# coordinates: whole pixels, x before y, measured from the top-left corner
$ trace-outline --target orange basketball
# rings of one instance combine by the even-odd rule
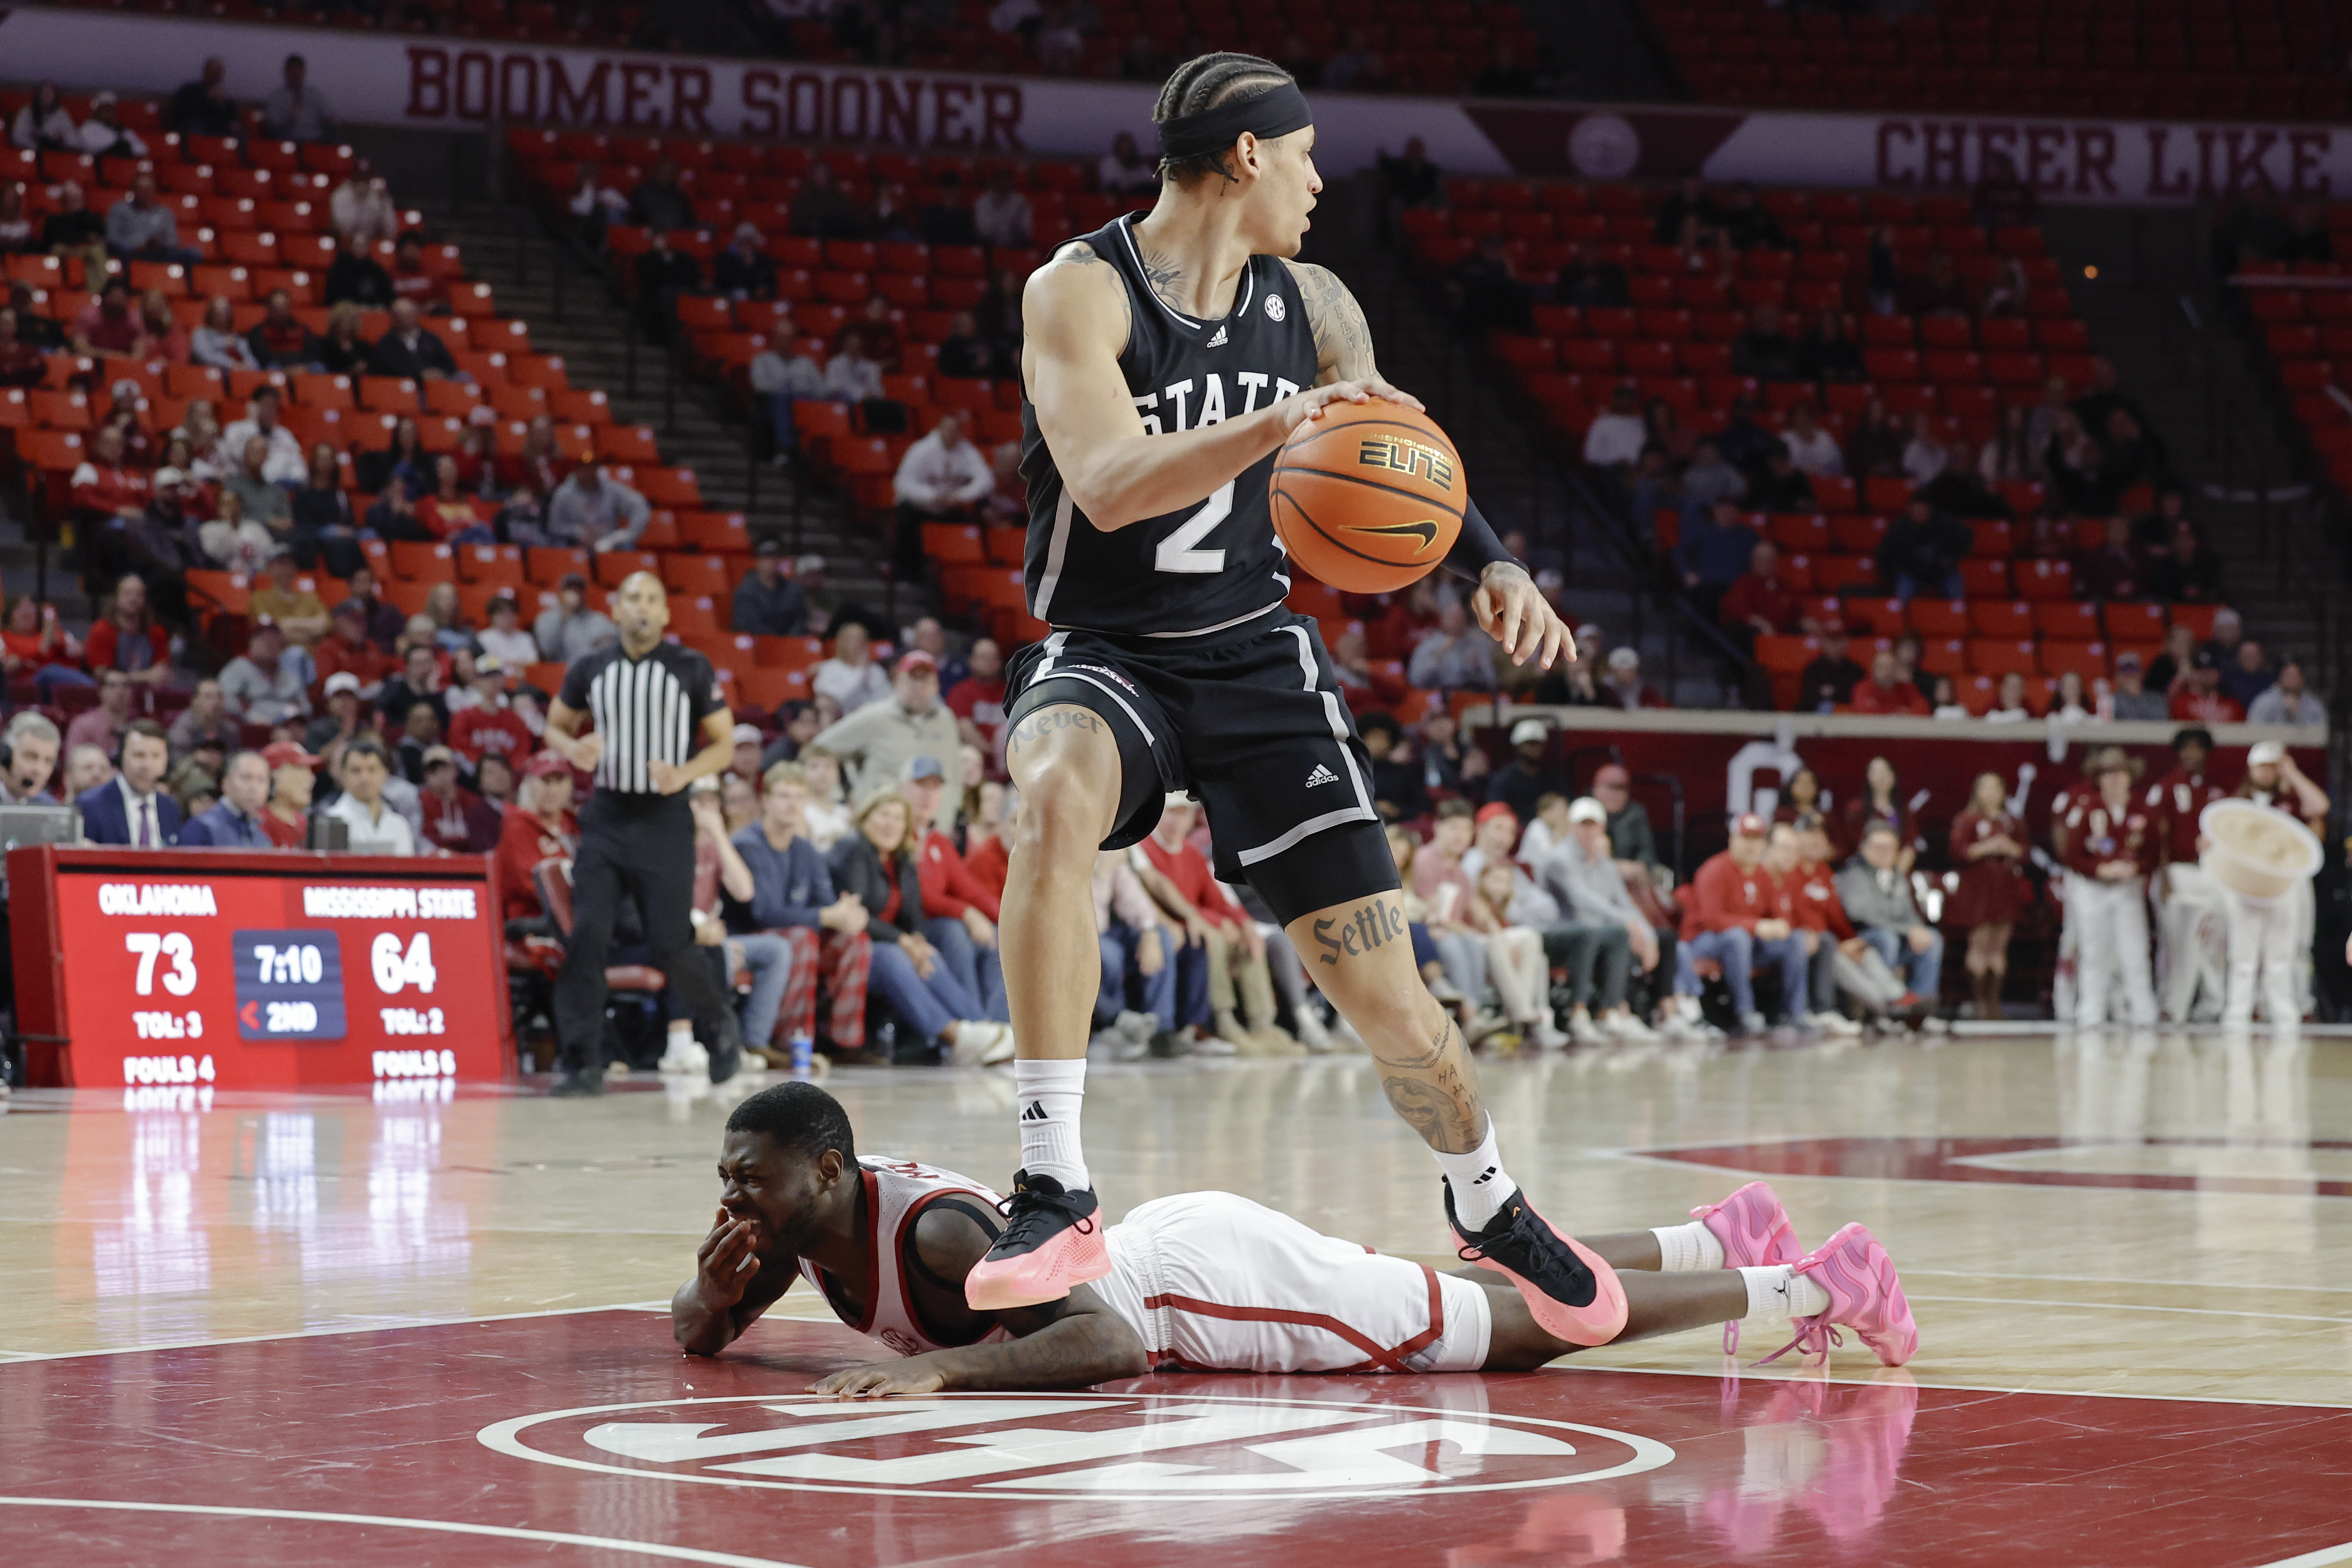
[[[1377,398],[1364,403],[1327,405],[1320,418],[1302,422],[1284,444],[1269,480],[1273,526],[1292,561],[1316,579],[1345,592],[1371,594],[1400,590],[1419,580],[1445,557],[1454,543],[1467,501],[1466,478],[1455,446],[1426,414]]]

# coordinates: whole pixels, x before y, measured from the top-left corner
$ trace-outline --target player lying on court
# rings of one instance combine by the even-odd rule
[[[1082,1386],[1159,1370],[1316,1373],[1524,1371],[1580,1348],[1542,1330],[1517,1289],[1472,1268],[1445,1275],[1328,1237],[1240,1196],[1217,1191],[1175,1195],[1142,1205],[1106,1233],[1111,1270],[1050,1304],[991,1312],[970,1308],[963,1283],[1000,1230],[999,1196],[971,1179],[919,1164],[855,1155],[853,1130],[840,1103],[812,1083],[783,1083],[748,1098],[730,1116],[719,1168],[723,1185],[717,1222],[698,1250],[697,1272],[673,1298],[674,1336],[688,1354],[718,1354],[804,1276],[845,1323],[886,1343],[904,1360],[852,1367],[818,1381],[813,1391],[849,1397]],[[1725,1322],[1728,1350],[1743,1319],[1794,1320],[1790,1348],[1824,1352],[1845,1326],[1889,1366],[1911,1358],[1918,1332],[1889,1256],[1861,1224],[1848,1225],[1807,1254],[1769,1185],[1758,1181],[1682,1225],[1587,1237],[1581,1243],[1620,1272],[1629,1309],[1621,1341]]]

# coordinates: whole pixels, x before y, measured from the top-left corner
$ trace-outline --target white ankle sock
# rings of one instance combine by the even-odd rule
[[[1661,1271],[1673,1272],[1713,1270],[1726,1267],[1726,1252],[1719,1239],[1699,1220],[1678,1226],[1652,1228],[1661,1248]]]
[[[1739,1268],[1748,1293],[1748,1317],[1778,1318],[1810,1317],[1827,1310],[1832,1304],[1826,1290],[1808,1275],[1797,1275],[1790,1264]]]
[[[1475,1233],[1490,1222],[1517,1185],[1501,1166],[1498,1139],[1490,1115],[1486,1134],[1477,1148],[1462,1154],[1433,1151],[1452,1192],[1455,1215],[1466,1229]]]
[[[1023,1167],[1031,1174],[1050,1175],[1066,1190],[1087,1188],[1092,1185],[1082,1151],[1080,1124],[1087,1062],[1083,1058],[1068,1059],[1020,1059],[1015,1064],[1016,1101],[1019,1107]]]

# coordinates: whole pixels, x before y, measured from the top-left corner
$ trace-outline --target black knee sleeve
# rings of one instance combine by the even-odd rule
[[[1339,904],[1349,903],[1401,888],[1401,879],[1381,823],[1370,821],[1343,824],[1311,835],[1285,851],[1245,868],[1245,877],[1265,900],[1278,924],[1286,928],[1300,916]]]

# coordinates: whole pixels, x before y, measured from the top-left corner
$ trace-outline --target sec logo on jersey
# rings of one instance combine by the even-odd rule
[[[1518,1490],[1594,1481],[1655,1469],[1676,1458],[1668,1445],[1637,1434],[1491,1411],[1482,1396],[1457,1408],[1243,1396],[957,1394],[856,1403],[799,1395],[688,1399],[594,1406],[520,1416],[481,1429],[477,1439],[499,1454],[562,1468],[698,1484],[903,1496],[1083,1500],[1267,1500]]]
[[[1265,297],[1265,314],[1271,321],[1279,322],[1285,320],[1286,313],[1286,307],[1283,297],[1277,294],[1270,293]]]

